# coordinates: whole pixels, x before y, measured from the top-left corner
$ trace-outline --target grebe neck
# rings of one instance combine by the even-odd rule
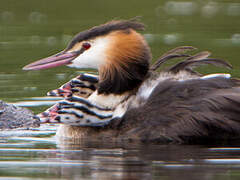
[[[116,66],[112,65],[111,67],[103,67],[99,72],[99,85],[97,90],[99,94],[112,94],[110,93],[117,94],[122,94],[128,91],[131,91],[139,87],[139,86],[144,80],[149,70],[149,61],[147,60],[141,60],[137,61],[134,61],[130,63],[126,64],[128,65],[123,64]],[[144,56],[147,57],[147,55]]]
[[[101,94],[111,94],[111,93],[119,95],[131,90],[137,89],[144,80],[147,74],[148,74],[151,57],[151,53],[148,45],[142,36],[142,35],[132,30],[126,31],[114,32],[112,36],[112,43],[110,47],[106,52],[107,56],[106,64],[100,67],[99,68],[99,82],[98,93]]]

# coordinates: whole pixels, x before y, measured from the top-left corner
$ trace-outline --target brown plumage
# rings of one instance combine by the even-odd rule
[[[109,138],[114,141],[127,141],[131,140],[133,141],[163,143],[207,143],[222,140],[229,140],[239,138],[240,132],[240,96],[239,98],[240,90],[240,81],[235,79],[231,80],[224,78],[214,78],[212,79],[204,80],[194,79],[186,82],[168,81],[164,81],[158,85],[146,103],[142,106],[137,108],[129,109],[121,119],[112,120],[110,124],[104,127],[83,127],[65,126],[63,131],[59,132],[67,134],[71,138],[78,138],[101,139]]]
[[[105,65],[99,69],[99,73],[100,79],[98,91],[101,94],[107,94],[112,93],[119,94],[136,89],[140,85],[144,79],[147,73],[151,58],[150,51],[145,41],[141,35],[135,31],[129,29],[124,31],[115,31],[109,34],[109,35],[112,40],[110,45],[106,52],[107,56],[107,61]]]
[[[109,125],[102,127],[83,127],[65,126],[63,132],[71,137],[80,138],[100,139],[105,140],[107,137],[114,141],[135,141],[161,143],[207,143],[219,141],[228,140],[239,138],[240,134],[240,80],[232,78],[220,77],[213,77],[215,78],[203,79],[195,78],[184,81],[180,81],[170,78],[159,82],[149,98],[143,105],[136,108],[130,108],[122,118],[112,120]],[[219,61],[212,61],[213,57],[208,59],[208,56],[200,56],[206,52],[191,56],[186,54],[187,59],[181,61],[181,65],[176,64],[172,67],[178,67],[178,71],[171,72],[171,68],[167,68],[164,72],[170,73],[174,73],[173,78],[180,73],[186,72],[191,77],[192,72],[185,71],[189,67],[193,68],[187,61],[197,61],[196,66],[205,65],[200,62],[210,60],[208,64],[219,65]],[[170,52],[163,57],[169,57],[168,60],[175,57],[176,52]],[[231,65],[221,59],[220,64],[230,69]],[[150,69],[154,69],[159,62],[156,62]],[[181,56],[184,52],[180,51],[178,55]],[[161,57],[158,61],[162,61]],[[179,47],[178,50],[184,47]],[[196,72],[191,69],[195,73]]]
[[[71,104],[72,97],[65,99],[64,103],[53,110],[53,117],[53,122],[65,122],[58,132],[58,136],[73,138],[104,139],[108,138],[116,141],[131,140],[145,142],[161,142],[195,143],[229,139],[240,138],[240,80],[232,78],[226,75],[205,76],[195,71],[195,67],[208,64],[231,68],[230,64],[220,59],[213,58],[209,58],[210,53],[206,51],[194,55],[190,55],[186,52],[196,49],[190,46],[179,47],[169,51],[160,57],[154,65],[150,67],[151,54],[148,46],[144,39],[136,30],[144,30],[144,25],[134,20],[127,21],[113,21],[90,29],[77,34],[64,51],[59,55],[45,59],[27,66],[26,65],[25,70],[41,69],[66,64],[73,67],[83,68],[88,67],[97,69],[99,72],[99,81],[94,82],[95,92],[86,99],[79,98],[84,103],[79,102],[78,107],[73,107],[75,102]],[[86,121],[91,122],[89,117],[93,117],[94,122],[101,123],[102,113],[108,111],[114,112],[111,118],[116,117],[101,127],[89,127]],[[159,73],[155,71],[165,62],[177,58],[186,58],[173,66],[165,69]],[[125,110],[122,116],[113,116],[118,106]],[[83,42],[88,42],[92,47],[88,49],[83,47]],[[68,123],[74,123],[78,125],[84,125],[87,127],[80,127],[68,125]],[[52,119],[47,119],[49,114],[51,115],[51,108],[48,115],[44,116],[47,120],[44,122],[50,122]],[[99,52],[94,49],[94,45],[98,47]],[[60,115],[54,120],[56,112]],[[98,40],[102,38],[100,46]],[[98,102],[99,99],[107,102]],[[61,90],[56,93],[61,95]],[[65,121],[60,121],[62,116]],[[74,118],[78,115],[79,119]],[[99,53],[95,56],[95,52]],[[89,59],[93,60],[89,63]]]
[[[194,79],[184,82],[180,82],[172,80],[167,80],[159,84],[149,98],[145,105],[136,109],[132,109],[127,112],[117,126],[120,130],[120,136],[134,139],[137,137],[144,141],[154,141],[159,142],[166,141],[173,142],[196,143],[200,141],[209,140],[232,139],[240,136],[240,87],[239,89],[240,81],[235,79],[228,79],[218,77],[220,78],[204,79],[206,80]]]

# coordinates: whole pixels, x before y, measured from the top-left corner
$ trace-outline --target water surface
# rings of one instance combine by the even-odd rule
[[[107,0],[79,1],[75,0],[69,1],[45,0],[37,1],[21,0],[23,1],[11,0],[6,1],[0,0],[1,5],[0,10],[0,99],[30,108],[37,113],[45,109],[49,105],[54,103],[57,99],[45,98],[46,92],[55,88],[77,75],[79,71],[65,67],[60,67],[53,69],[31,72],[21,71],[23,66],[33,61],[53,54],[64,49],[71,38],[78,32],[113,19],[127,19],[137,16],[142,16],[142,20],[146,25],[146,29],[143,33],[151,48],[154,60],[166,51],[177,46],[191,45],[203,50],[212,51],[212,57],[223,58],[232,63],[234,67],[232,71],[206,66],[199,70],[204,73],[211,72],[229,72],[235,77],[240,77],[240,63],[239,59],[240,39],[240,3],[234,0],[202,1],[165,1],[155,1],[127,0],[117,1]],[[238,142],[233,142],[204,146],[167,145],[119,144],[92,142],[57,142],[54,137],[56,126],[43,126],[39,129],[0,132],[0,179],[30,179],[34,178],[43,179],[163,179],[219,179],[239,179],[240,169],[240,149]]]

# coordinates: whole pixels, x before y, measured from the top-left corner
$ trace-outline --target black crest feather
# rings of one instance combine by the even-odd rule
[[[70,49],[78,42],[80,42],[84,40],[88,40],[96,37],[99,36],[105,35],[113,31],[120,30],[134,29],[135,30],[144,30],[144,24],[139,22],[137,17],[129,20],[114,20],[102,25],[96,26],[88,30],[78,33],[69,44],[66,50]]]

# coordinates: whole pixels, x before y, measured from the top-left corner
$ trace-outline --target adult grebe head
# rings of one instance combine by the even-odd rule
[[[124,21],[112,21],[102,25],[94,27],[88,30],[81,32],[74,37],[65,50],[55,55],[35,62],[28,65],[23,68],[25,70],[36,70],[50,68],[62,65],[66,65],[70,67],[81,68],[88,68],[97,69],[99,72],[99,87],[98,92],[107,94],[112,93],[120,94],[133,89],[139,85],[143,80],[148,72],[151,56],[149,48],[142,35],[135,31],[144,29],[144,25],[134,20],[126,20]]]

